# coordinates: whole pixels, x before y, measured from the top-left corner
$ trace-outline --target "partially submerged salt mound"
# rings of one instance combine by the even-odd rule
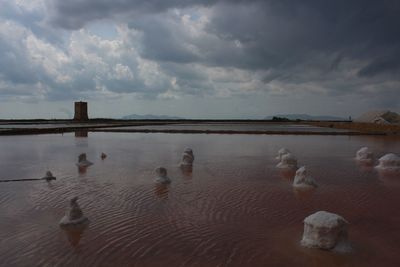
[[[400,157],[395,154],[391,153],[390,153],[383,156],[379,159],[379,163],[376,167],[377,169],[385,171],[400,171]]]
[[[182,166],[191,166],[193,164],[194,158],[193,152],[191,148],[186,148],[184,151],[182,156],[182,160],[180,164]]]
[[[313,188],[317,187],[317,185],[314,179],[310,177],[307,177],[307,171],[305,166],[303,166],[296,171],[296,174],[293,182],[293,186],[297,188]]]
[[[156,177],[155,182],[159,183],[166,184],[170,183],[171,181],[167,176],[167,170],[163,167],[159,167],[155,169]]]
[[[86,157],[86,153],[83,153],[79,155],[78,159],[78,163],[75,164],[79,167],[87,167],[93,164],[93,163],[87,160]]]
[[[362,163],[372,163],[374,158],[373,152],[370,151],[368,147],[363,147],[357,151],[356,154],[356,160]]]
[[[347,228],[348,222],[342,217],[336,214],[323,211],[318,211],[304,219],[304,229],[303,236],[301,241],[301,245],[306,247],[313,248],[317,248],[321,249],[330,250],[336,248],[340,245],[341,246],[346,243],[347,239]]]
[[[289,150],[285,148],[281,148],[278,152],[278,156],[276,158],[277,160],[281,160],[283,155],[291,153],[290,152]]]
[[[78,197],[73,197],[70,201],[70,206],[66,212],[65,216],[60,220],[59,225],[62,227],[66,228],[79,229],[88,225],[89,221],[87,217],[85,217],[77,202]]]
[[[297,167],[297,160],[292,154],[288,153],[289,154],[284,154],[281,158],[281,162],[277,164],[276,168],[289,169],[296,169]]]
[[[56,176],[55,178],[52,173],[50,172],[52,171],[47,171],[45,176],[40,179],[42,179],[48,181],[52,180],[56,180]]]

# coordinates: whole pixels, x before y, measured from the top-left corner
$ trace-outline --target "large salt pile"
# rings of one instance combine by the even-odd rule
[[[354,121],[359,122],[375,123],[379,124],[396,124],[400,123],[400,115],[394,112],[388,111],[389,110],[384,110],[382,111],[370,111],[363,114]]]
[[[327,250],[336,249],[340,250],[341,248],[346,247],[347,235],[347,228],[348,222],[342,217],[336,214],[323,211],[318,211],[304,219],[304,229],[303,236],[301,241],[301,245],[306,247],[323,249]]]
[[[307,176],[307,171],[305,166],[303,166],[296,171],[296,174],[293,183],[293,187],[300,188],[313,188],[317,187],[317,185],[314,179],[310,177]]]
[[[82,229],[82,228],[87,226],[89,222],[88,218],[84,216],[82,211],[79,206],[77,202],[78,197],[73,197],[70,201],[70,206],[67,211],[64,217],[60,220],[59,225],[64,228],[73,229],[78,229],[76,230]]]
[[[87,167],[93,164],[92,162],[88,161],[86,157],[86,153],[83,153],[79,155],[78,159],[78,163],[75,164],[79,167]]]
[[[182,161],[181,161],[180,165],[184,167],[187,166],[192,166],[194,159],[194,157],[193,152],[191,148],[186,148],[183,153],[182,157]]]
[[[281,148],[278,152],[278,156],[276,158],[277,160],[281,160],[283,155],[291,153],[290,152],[289,150],[285,148]]]
[[[278,163],[276,167],[278,168],[285,169],[297,169],[297,159],[291,154],[290,153],[282,155],[280,163]]]
[[[395,154],[391,153],[390,153],[383,156],[379,159],[379,164],[375,167],[379,170],[386,171],[400,171],[400,157]]]
[[[370,151],[368,147],[363,147],[357,151],[356,154],[356,160],[360,162],[361,163],[373,163],[374,157],[373,152]]]
[[[155,182],[159,183],[166,184],[170,183],[171,181],[167,176],[167,170],[163,167],[159,167],[155,169],[156,176],[155,181]]]

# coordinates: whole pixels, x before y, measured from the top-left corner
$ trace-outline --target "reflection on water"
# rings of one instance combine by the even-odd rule
[[[161,199],[168,199],[169,186],[168,184],[156,183],[155,182],[154,188],[154,192],[157,197]]]
[[[296,171],[296,169],[279,169],[279,173],[282,178],[291,184],[293,183],[293,179],[295,175]]]
[[[306,200],[312,197],[314,194],[316,190],[316,188],[314,187],[293,187],[293,191],[296,197],[297,198],[301,200]]]
[[[77,130],[79,131],[75,131],[75,137],[88,137],[88,131],[86,130]]]
[[[68,228],[62,228],[62,229],[65,234],[67,238],[67,239],[71,245],[71,246],[76,247],[79,243],[86,228],[87,228],[88,224],[84,224],[79,227],[75,227],[74,229]]]
[[[390,186],[395,186],[400,187],[400,170],[398,171],[380,170],[378,170],[379,178],[385,185]]]
[[[74,134],[0,137],[0,178],[41,177],[44,170],[49,169],[58,177],[52,182],[38,181],[15,183],[2,183],[0,187],[0,252],[1,266],[259,266],[400,266],[399,246],[400,234],[400,187],[393,181],[400,181],[400,176],[388,176],[371,169],[364,172],[354,160],[354,154],[361,146],[368,146],[378,157],[389,152],[400,153],[400,139],[382,137],[242,135],[136,134],[92,133],[89,138],[75,138]],[[299,245],[303,229],[303,218],[319,210],[324,210],[340,214],[350,222],[349,238],[355,251],[346,255],[306,249]],[[287,147],[298,158],[299,166],[305,165],[320,186],[314,191],[294,191],[292,185],[294,173],[283,173],[276,168],[276,152],[282,147]],[[64,215],[65,200],[78,195],[80,205],[91,222],[90,226],[81,232],[66,232],[58,227],[59,219]],[[180,169],[179,164],[183,148],[191,146],[197,156],[192,170]],[[173,182],[168,185],[155,185],[153,171],[155,166],[165,166]],[[76,155],[84,153],[95,163],[83,174],[76,173]],[[103,152],[113,156],[102,161],[99,155]],[[85,145],[78,145],[77,140],[86,140]]]
[[[180,170],[181,168],[182,173],[185,177],[190,178],[192,177],[193,169],[193,165],[180,165]]]
[[[361,172],[365,172],[366,173],[374,171],[374,163],[372,162],[364,162],[356,161],[356,163],[358,167]]]
[[[81,174],[85,174],[87,171],[88,167],[86,166],[77,166],[78,170],[78,173]]]

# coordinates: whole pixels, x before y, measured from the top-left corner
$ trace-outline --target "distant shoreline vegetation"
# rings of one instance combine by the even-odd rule
[[[290,119],[283,117],[279,117],[273,116],[272,119],[272,121],[277,122],[286,122],[291,121]],[[297,121],[300,121],[300,119],[297,119]]]

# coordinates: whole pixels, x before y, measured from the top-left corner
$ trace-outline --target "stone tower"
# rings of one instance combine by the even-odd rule
[[[86,121],[88,120],[87,103],[88,102],[84,102],[80,101],[79,102],[75,102],[75,111],[74,120],[79,121]]]

